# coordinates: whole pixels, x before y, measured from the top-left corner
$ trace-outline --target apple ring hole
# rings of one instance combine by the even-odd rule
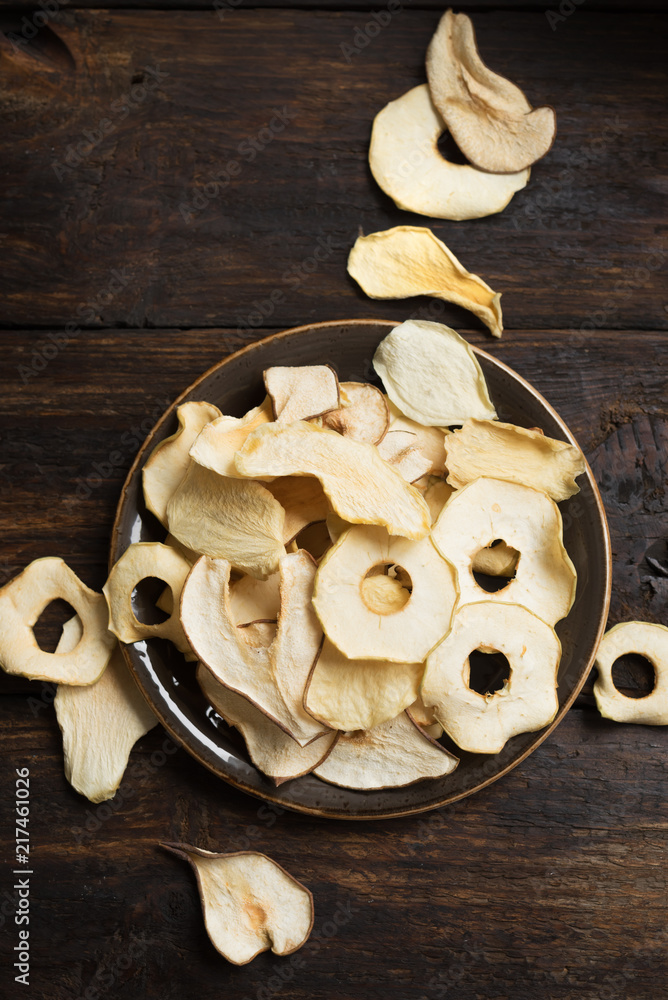
[[[488,651],[476,648],[469,656],[469,678],[468,685],[470,689],[481,695],[492,694],[502,689],[510,677],[511,669],[509,661],[504,654],[499,651]]]
[[[493,559],[494,550],[498,550],[499,546],[504,545],[504,557],[503,562],[507,564],[509,560],[515,561],[512,570],[507,566],[500,565],[495,573],[489,573],[473,568],[472,573],[475,581],[479,587],[487,593],[495,593],[504,589],[515,579],[520,556],[519,551],[506,543],[501,539],[496,539],[488,545],[481,548],[474,556],[472,562],[479,558]]]
[[[394,614],[402,610],[410,599],[412,591],[412,581],[410,575],[404,568],[393,563],[382,563],[374,566],[369,570],[359,586],[363,602],[372,613],[380,615],[389,615]]]
[[[168,586],[167,582],[155,577],[146,577],[135,586],[131,596],[131,605],[133,613],[138,622],[145,625],[157,625],[165,622],[172,616],[155,604]]]
[[[63,625],[77,614],[76,610],[65,600],[59,598],[52,601],[46,606],[33,626],[33,632],[38,645],[43,652],[54,653],[62,633]]]
[[[455,141],[450,132],[446,130],[440,136],[437,143],[437,148],[440,155],[448,162],[454,164],[471,166],[470,162],[458,146]]]
[[[649,696],[656,686],[656,673],[654,665],[647,657],[636,653],[626,653],[617,658],[614,662],[611,669],[611,678],[616,689],[627,698],[639,699]]]

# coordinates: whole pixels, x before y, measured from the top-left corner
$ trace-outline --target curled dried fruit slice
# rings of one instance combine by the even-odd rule
[[[330,506],[319,480],[311,477],[286,476],[277,478],[266,484],[266,488],[279,502],[285,511],[285,518],[283,537],[285,544],[292,540],[308,525],[325,519],[330,511]]]
[[[196,876],[207,933],[216,950],[231,963],[238,965],[246,964],[263,951],[269,950],[278,955],[288,955],[299,949],[309,937],[313,924],[313,897],[309,890],[266,855],[253,852],[218,854],[184,844],[161,844],[165,848],[190,864]]]
[[[388,408],[384,395],[375,387],[367,383],[345,382],[340,384],[340,407],[318,418],[320,425],[336,431],[355,440],[377,445],[384,438],[389,422]]]
[[[668,725],[668,628],[659,624],[635,621],[617,624],[605,634],[599,646],[595,663],[598,671],[598,677],[593,687],[598,709],[603,717],[619,722],[653,725]],[[649,694],[640,698],[625,697],[616,687],[612,679],[612,668],[617,658],[630,653],[635,653],[648,659],[655,671],[655,686]]]
[[[59,684],[54,701],[56,716],[63,738],[65,776],[75,790],[93,802],[98,803],[112,798],[118,789],[126,769],[131,749],[137,741],[158,723],[129,673],[120,649],[116,644],[106,670],[96,682],[83,688]],[[62,655],[72,653],[83,633],[80,617],[76,616],[65,623],[56,652]]]
[[[561,515],[555,503],[545,494],[518,484],[481,477],[455,493],[447,503],[432,530],[432,539],[439,552],[452,563],[456,570],[460,605],[483,601],[518,604],[527,608],[551,626],[567,615],[573,603],[577,579],[575,570],[563,544]],[[519,552],[516,575],[503,589],[491,594],[480,587],[473,577],[473,561],[479,551],[498,539],[503,540]]]
[[[379,454],[400,473],[407,482],[412,483],[420,479],[429,473],[432,467],[431,460],[423,455],[419,447],[417,436],[413,432],[402,430],[389,430],[378,447]]]
[[[151,453],[142,471],[143,492],[147,508],[166,526],[167,522],[167,506],[168,502],[186,473],[191,461],[189,453],[191,447],[204,427],[221,416],[220,410],[214,405],[204,402],[189,402],[179,406],[176,411],[179,425],[175,433],[158,444]]]
[[[381,378],[390,399],[401,412],[419,423],[437,427],[463,423],[471,417],[492,418],[496,416],[479,363],[468,343],[449,327],[428,321],[408,320],[393,329],[379,344],[373,359],[373,366]]]
[[[107,628],[107,608],[104,596],[89,589],[59,557],[46,557],[34,561],[0,590],[0,664],[7,673],[20,675],[33,679],[73,685],[88,685],[97,681],[105,669],[116,643],[115,638]],[[83,633],[76,647],[66,654],[61,652],[49,653],[39,647],[32,628],[47,606],[56,599],[62,599],[74,608],[83,625]]]
[[[422,780],[444,776],[452,772],[458,764],[458,759],[420,730],[404,712],[392,720],[365,732],[343,733],[328,757],[314,772],[322,780],[341,787],[370,790],[391,787],[402,787]]]
[[[447,631],[457,596],[453,568],[436,551],[429,538],[416,542],[390,535],[382,528],[360,525],[349,529],[325,555],[316,574],[313,598],[313,605],[328,637],[348,658],[386,660],[401,663],[421,662],[429,650]]]
[[[586,462],[580,449],[568,443],[545,436],[541,431],[531,430],[511,424],[488,420],[470,419],[460,429],[449,435],[445,441],[446,462],[448,470],[447,482],[459,489],[473,480],[482,476],[512,481],[545,492],[555,501],[562,501],[580,491],[574,479],[585,472]]]
[[[480,218],[500,212],[507,206],[515,192],[526,186],[530,172],[528,168],[517,173],[503,174],[486,173],[470,165],[453,164],[445,159],[438,150],[438,139],[448,129],[432,102],[427,84],[414,88],[386,106],[374,119],[369,155],[369,165],[375,179],[383,191],[390,196],[399,208],[436,218],[459,220]]]
[[[339,407],[339,390],[338,379],[333,369],[327,365],[284,367],[277,366],[267,369],[264,373],[265,386],[273,404],[274,418],[281,423],[289,423],[299,420],[307,420]]]
[[[450,434],[449,430],[433,426],[426,426],[404,415],[392,402],[388,400],[388,406],[390,414],[390,422],[389,431],[406,431],[415,435],[416,444],[423,456],[431,462],[429,473],[439,476],[445,475],[445,449],[444,445],[445,437]]]
[[[443,734],[443,728],[436,718],[433,707],[427,707],[419,694],[415,702],[408,708],[406,709],[406,713],[412,722],[429,736],[436,740],[440,739]]]
[[[240,473],[249,477],[263,478],[288,475],[314,476],[318,478],[336,513],[354,523],[382,524],[394,534],[415,538],[425,537],[429,530],[429,516],[427,507],[419,492],[405,482],[401,475],[383,460],[375,447],[304,422],[287,425],[270,424],[254,431],[237,454],[236,462]]]
[[[558,709],[557,674],[562,648],[554,630],[525,608],[515,605],[482,602],[463,606],[455,613],[451,630],[427,658],[421,693],[426,706],[433,706],[438,720],[456,744],[464,750],[476,753],[498,753],[512,736],[541,729],[552,721]],[[502,690],[489,694],[480,694],[469,687],[469,654],[477,649],[487,652],[498,651],[505,655],[510,665],[510,676]]]
[[[496,293],[478,276],[467,271],[447,246],[438,239],[430,229],[421,227],[401,226],[389,230],[358,237],[348,258],[348,272],[372,299],[398,299],[421,295],[429,295],[455,304],[477,315],[496,337],[500,337],[503,330],[500,293]]]
[[[448,10],[443,16],[428,49],[426,66],[432,100],[444,119],[456,143],[469,160],[482,170],[506,174],[527,168],[547,153],[552,145],[556,131],[556,117],[553,108],[546,106],[533,110],[523,92],[513,83],[489,70],[482,61],[477,49],[472,22],[468,16]]]
[[[206,426],[195,440],[190,450],[190,456],[197,464],[227,477],[240,478],[235,463],[235,453],[252,431],[261,424],[270,422],[273,418],[272,400],[267,396],[262,404],[250,410],[241,418],[223,415]]]

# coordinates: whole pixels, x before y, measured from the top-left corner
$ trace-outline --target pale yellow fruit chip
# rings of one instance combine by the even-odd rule
[[[413,483],[430,473],[432,466],[431,460],[422,454],[419,445],[417,435],[409,431],[403,430],[389,430],[378,446],[378,450],[381,456],[398,471],[407,482]]]
[[[107,606],[103,595],[90,590],[59,557],[47,557],[33,561],[16,577],[0,589],[0,664],[7,673],[20,675],[32,679],[72,685],[89,685],[98,680],[108,663],[117,642],[107,626]],[[40,648],[34,634],[33,627],[47,606],[57,598],[66,601],[75,610],[83,625],[83,633],[76,647],[66,654],[59,652],[49,653]]]
[[[230,612],[235,624],[241,625],[253,622],[277,620],[280,608],[280,574],[276,572],[263,581],[249,575],[245,575],[230,585]]]
[[[393,534],[422,539],[428,532],[430,523],[428,509],[421,495],[381,458],[374,446],[304,422],[297,422],[289,425],[270,424],[259,428],[250,436],[237,454],[237,467],[242,475],[259,478],[294,475],[313,476],[318,478],[336,513],[354,523],[382,524]]]
[[[274,417],[280,423],[291,423],[298,420],[307,420],[339,407],[339,388],[338,379],[333,369],[327,365],[283,367],[278,366],[267,369],[264,373],[265,386],[273,404]]]
[[[427,426],[443,427],[463,423],[472,417],[495,418],[496,413],[491,401],[481,368],[470,346],[453,330],[441,324],[416,320],[408,320],[391,331],[379,344],[373,357],[373,365],[382,380],[388,395],[397,408],[408,417]]]
[[[419,295],[429,295],[455,304],[473,313],[487,326],[495,337],[500,337],[503,330],[500,293],[496,293],[477,275],[468,272],[444,243],[438,239],[429,228],[400,226],[392,229],[359,237],[351,250],[348,261],[348,272],[370,297],[376,299],[401,299]]]
[[[617,624],[605,634],[598,648],[595,664],[598,671],[598,677],[594,685],[594,693],[598,709],[602,716],[617,722],[653,725],[668,725],[668,627],[653,623],[633,621]],[[654,688],[648,695],[639,698],[627,697],[617,689],[612,678],[612,667],[617,659],[629,653],[634,653],[646,658],[654,668],[655,678]]]
[[[557,674],[562,648],[554,630],[525,608],[518,605],[487,602],[465,605],[456,611],[450,632],[427,658],[421,693],[424,704],[433,707],[437,718],[448,734],[461,749],[475,753],[499,753],[509,738],[521,733],[533,732],[549,724],[558,712]],[[510,676],[501,690],[490,694],[481,694],[469,687],[469,655],[478,648],[484,652],[499,651],[506,657],[510,666]]]
[[[266,488],[278,501],[285,510],[285,518],[283,537],[285,544],[292,540],[308,525],[320,521],[324,521],[330,511],[330,505],[319,480],[311,477],[288,476],[277,478],[266,484]]]
[[[411,720],[424,732],[433,739],[440,739],[444,731],[442,726],[436,719],[433,707],[427,707],[424,703],[419,693],[414,703],[406,709],[406,713]]]
[[[388,405],[390,416],[390,423],[388,431],[403,431],[412,433],[415,437],[417,446],[424,457],[429,460],[430,464],[429,474],[441,477],[445,475],[445,437],[450,434],[449,430],[433,426],[426,426],[404,415],[395,405],[392,401],[388,400]]]
[[[454,488],[442,479],[436,479],[427,484],[423,495],[429,507],[432,523],[435,523],[443,508],[454,492]]]
[[[377,388],[367,383],[345,382],[340,384],[340,407],[316,419],[318,424],[359,441],[377,444],[381,442],[387,430],[389,422],[388,406],[384,396]]]
[[[227,477],[240,478],[235,463],[235,455],[248,436],[257,427],[274,419],[271,399],[267,396],[262,404],[253,408],[240,418],[223,415],[206,426],[195,440],[190,450],[190,456],[197,464]]]
[[[462,220],[481,218],[500,212],[506,207],[516,192],[526,186],[530,175],[529,167],[517,173],[499,174],[484,172],[468,164],[462,165],[447,161],[439,152],[438,141],[447,128],[441,116],[433,105],[428,86],[424,84],[414,88],[386,106],[374,119],[369,154],[369,165],[376,182],[399,208],[435,218]]]

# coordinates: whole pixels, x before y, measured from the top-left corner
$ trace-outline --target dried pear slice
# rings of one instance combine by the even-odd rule
[[[382,440],[387,430],[389,422],[388,406],[384,395],[374,386],[367,383],[344,382],[339,385],[341,406],[317,419],[320,425],[359,441],[378,445]]]
[[[237,454],[237,468],[243,476],[262,478],[289,475],[314,476],[318,478],[336,513],[354,523],[382,524],[393,534],[414,538],[423,538],[429,531],[428,508],[418,491],[404,481],[400,474],[381,458],[374,446],[345,437],[333,431],[304,422],[297,422],[289,425],[269,424],[254,431]]]
[[[634,621],[617,624],[605,634],[599,646],[595,663],[598,671],[598,677],[594,685],[594,693],[598,710],[603,717],[617,722],[653,725],[668,725],[668,628],[658,624]],[[655,674],[655,686],[649,694],[640,698],[627,697],[615,687],[612,677],[612,668],[617,658],[630,653],[635,653],[646,658],[652,664]]]
[[[404,430],[389,430],[378,446],[379,454],[400,473],[407,482],[413,483],[430,473],[432,466],[431,460],[423,455],[419,447],[417,436],[412,432]]]
[[[424,704],[434,707],[437,719],[460,748],[473,753],[498,753],[512,736],[541,729],[553,720],[558,710],[557,674],[562,648],[554,630],[525,608],[515,604],[504,604],[484,601],[459,608],[455,613],[451,630],[427,658],[421,693]],[[510,675],[503,688],[491,694],[480,694],[469,687],[469,654],[478,648],[486,652],[498,651],[505,655],[510,665]]]
[[[416,442],[421,452],[431,462],[430,474],[441,476],[445,475],[445,449],[444,444],[446,436],[450,434],[449,430],[433,426],[426,426],[404,415],[392,402],[388,400],[388,406],[390,414],[390,421],[389,430],[393,432],[402,430],[413,433],[416,438]]]
[[[198,436],[205,426],[221,416],[220,410],[214,405],[202,401],[184,403],[178,407],[176,412],[179,426],[175,433],[158,444],[151,453],[142,470],[143,493],[147,508],[158,518],[163,525],[167,527],[167,503],[184,477],[191,462],[189,451]]]
[[[235,463],[235,455],[250,433],[257,427],[273,420],[273,411],[271,399],[267,396],[262,404],[253,408],[240,418],[224,415],[207,425],[196,439],[190,450],[190,456],[199,465],[227,477],[240,478]]]
[[[338,378],[333,369],[328,365],[285,367],[278,366],[269,368],[263,373],[266,390],[273,403],[274,418],[280,423],[290,423],[300,420],[307,420],[339,407],[340,403]]]
[[[365,525],[350,528],[325,555],[317,571],[313,596],[313,605],[327,637],[350,659],[388,660],[401,663],[421,662],[430,649],[446,633],[457,598],[453,568],[434,548],[429,537],[417,542],[390,535],[382,528]],[[387,574],[369,575],[375,568],[384,566],[402,568],[398,579],[388,579]],[[376,589],[378,580],[384,576],[387,590],[392,590],[391,599],[384,603]],[[402,585],[408,575],[410,590]]]
[[[285,520],[283,532],[283,539],[286,544],[296,537],[307,525],[320,521],[324,521],[330,511],[330,506],[319,480],[309,477],[287,476],[277,478],[266,484],[266,488],[278,501],[285,510]]]
[[[519,552],[501,540],[498,544],[484,548],[477,552],[473,559],[472,566],[472,571],[494,577],[514,577],[519,557]]]
[[[326,782],[346,788],[376,790],[391,787],[403,787],[419,781],[448,775],[457,767],[458,759],[419,729],[404,712],[392,720],[370,730],[342,734],[327,759],[315,769],[314,774]]]
[[[106,670],[96,682],[83,688],[59,684],[54,701],[56,716],[63,738],[65,776],[74,789],[95,804],[112,798],[121,784],[132,748],[139,739],[157,725],[157,721],[130,674],[120,649],[116,644]],[[75,649],[83,634],[81,620],[76,616],[65,623],[56,653],[67,656]]]
[[[542,431],[537,431],[498,421],[470,419],[461,428],[448,436],[444,443],[448,473],[447,481],[457,489],[482,476],[512,481],[544,492],[557,502],[567,499],[580,491],[575,479],[586,471],[586,461],[580,449],[568,443],[545,436]]]
[[[264,486],[256,482],[224,476],[194,463],[168,504],[168,520],[170,532],[183,544],[190,548],[214,557],[228,559],[237,570],[264,579],[277,571],[279,560],[285,551],[283,541],[285,513],[281,505]]]
[[[186,635],[199,659],[206,664],[218,681],[250,701],[302,746],[321,736],[325,729],[303,709],[303,692],[322,639],[322,633],[311,604],[311,597],[316,567],[308,553],[302,551],[283,556],[279,564],[281,601],[276,638],[269,647],[256,648],[246,643],[240,635],[230,608],[229,581],[230,565],[227,560],[203,556],[193,567],[182,591],[181,618]]]
[[[574,567],[563,544],[561,514],[555,503],[545,494],[519,484],[481,477],[455,493],[446,505],[432,530],[432,539],[439,552],[452,563],[456,570],[461,605],[483,601],[520,604],[552,626],[567,615],[574,601],[577,578]],[[477,553],[497,539],[505,541],[520,553],[515,577],[502,590],[489,594],[477,584],[473,576],[472,563]]]
[[[533,109],[520,88],[492,71],[482,62],[476,44],[472,22],[468,16],[448,10],[443,16],[428,48],[426,63],[431,98],[447,125],[456,143],[471,163],[482,170],[500,174],[510,174],[529,167],[550,150],[556,133],[556,118],[554,109],[548,106]]]
[[[414,88],[384,107],[374,119],[369,154],[370,169],[378,185],[401,209],[432,217],[459,221],[485,217],[503,211],[516,192],[527,185],[530,174],[529,167],[516,173],[500,174],[483,172],[470,165],[461,165],[447,161],[438,150],[438,141],[447,128],[441,116],[433,105],[428,86],[424,84]]]
[[[472,417],[496,418],[495,412],[480,365],[468,343],[449,327],[428,321],[409,320],[394,328],[379,344],[373,357],[373,366],[383,381],[387,394],[400,412],[421,424],[440,427],[463,423]]]
[[[0,589],[0,663],[5,672],[24,676],[30,679],[75,685],[88,685],[97,681],[105,669],[117,641],[107,627],[107,606],[103,595],[90,590],[59,557],[47,557],[32,561],[21,573]],[[83,634],[76,648],[66,653],[49,653],[40,648],[33,632],[33,627],[47,606],[57,598],[66,601],[74,608],[83,625]]]
[[[266,855],[254,852],[241,852],[230,854],[218,854],[188,845],[162,843],[163,847],[190,864],[196,876],[207,934],[217,951],[234,965],[245,965],[262,952],[269,950],[278,955],[291,955],[305,943],[311,933],[314,917],[312,893],[284,869]]]
[[[197,671],[197,680],[206,698],[227,724],[236,728],[242,733],[252,762],[278,786],[284,782],[309,773],[326,759],[338,737],[338,732],[327,733],[303,748],[245,698],[231,691],[219,682],[205,665],[199,664]]]
[[[369,297],[376,299],[401,299],[419,295],[428,295],[457,305],[473,313],[489,328],[493,336],[500,337],[503,331],[502,314],[500,302],[501,294],[493,291],[478,275],[468,272],[445,244],[427,227],[400,226],[388,230],[358,237],[350,253],[347,268],[349,273]]]

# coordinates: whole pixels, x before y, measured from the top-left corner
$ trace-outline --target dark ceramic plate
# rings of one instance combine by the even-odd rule
[[[611,577],[610,543],[604,509],[590,469],[580,480],[581,492],[560,505],[563,517],[565,544],[578,572],[577,597],[568,618],[556,626],[563,648],[558,690],[560,707],[554,722],[543,730],[513,737],[499,755],[477,755],[456,751],[461,763],[452,775],[399,788],[365,792],[336,788],[309,774],[277,787],[251,764],[239,735],[228,727],[207,704],[194,679],[194,670],[168,642],[153,639],[124,647],[125,656],[139,686],[166,730],[200,762],[235,787],[290,809],[332,818],[369,819],[408,815],[436,808],[475,792],[505,774],[534,750],[561,721],[580,689],[590,669],[607,620]],[[116,561],[132,541],[164,541],[165,530],[144,506],[140,469],[156,444],[177,429],[176,406],[188,400],[205,400],[217,405],[223,412],[240,416],[264,398],[262,371],[270,366],[331,363],[342,380],[377,381],[371,362],[376,346],[395,324],[359,320],[316,324],[282,332],[243,349],[211,369],[181,395],[156,424],[136,458],[122,492],[112,538],[111,561]],[[522,378],[484,352],[476,350],[500,419],[528,427],[539,426],[548,436],[576,443],[565,424],[543,398]],[[150,601],[136,609],[147,614]]]

